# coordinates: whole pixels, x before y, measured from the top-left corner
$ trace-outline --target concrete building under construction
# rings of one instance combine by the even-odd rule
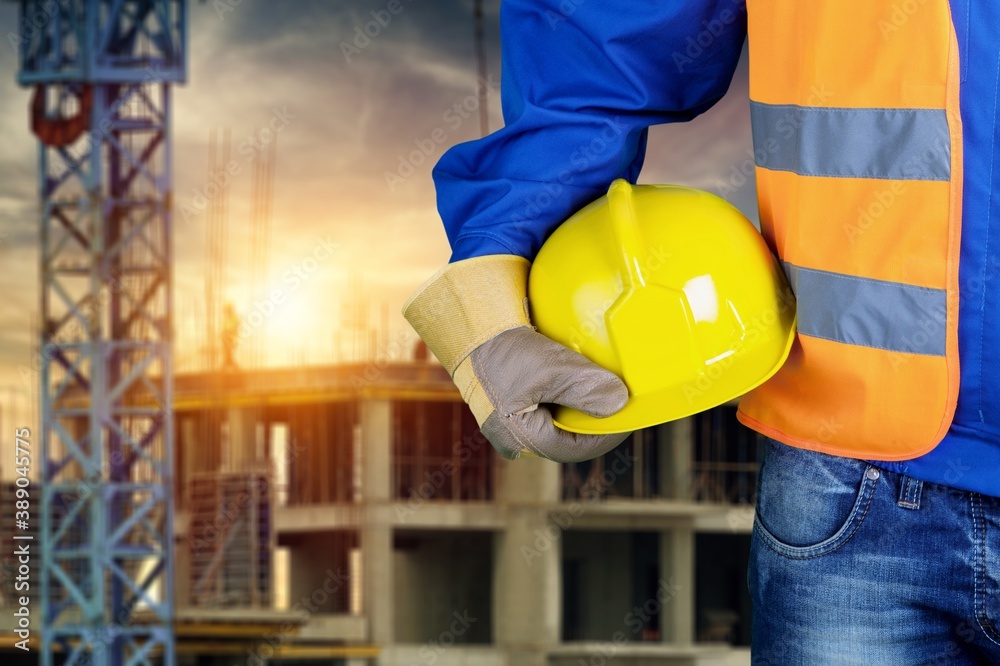
[[[442,367],[432,360],[181,374],[175,384],[176,630],[178,663],[194,665],[265,664],[451,664],[575,666],[579,664],[749,664],[749,606],[744,578],[759,450],[753,434],[737,427],[732,406],[635,434],[614,451],[593,462],[561,465],[533,458],[507,462],[494,453]],[[13,650],[2,658],[16,664]]]
[[[0,663],[58,665],[256,666],[266,664],[543,666],[749,663],[749,610],[745,576],[759,448],[728,407],[635,434],[614,451],[593,462],[562,465],[536,459],[505,461],[493,452],[444,369],[424,353],[405,361],[362,361],[279,369],[268,366],[263,336],[253,336],[240,368],[231,332],[239,317],[222,303],[227,272],[227,191],[211,199],[206,215],[205,309],[192,318],[204,327],[202,345],[174,336],[180,322],[173,290],[173,87],[188,80],[187,0],[86,0],[57,3],[21,0],[18,82],[32,89],[31,125],[39,145],[41,292],[37,337],[39,453],[34,473],[41,500],[31,508],[30,531],[0,515],[0,540],[34,537],[41,568],[31,570],[32,653],[18,649],[13,609],[21,606],[21,567],[11,547],[0,555]],[[253,166],[250,219],[240,228],[250,236],[251,293],[259,293],[267,274],[276,143],[270,143]],[[474,10],[481,132],[488,132],[482,2]],[[230,161],[230,132],[209,130],[209,179]],[[0,503],[13,508],[16,489],[6,468]],[[180,370],[187,351],[204,361],[202,370]],[[361,307],[353,317],[367,327]]]

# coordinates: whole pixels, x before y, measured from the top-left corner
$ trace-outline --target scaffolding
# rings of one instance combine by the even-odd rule
[[[479,430],[474,418],[465,404],[454,402],[401,401],[394,402],[392,420],[392,486],[395,498],[403,500],[469,502],[473,501],[488,502],[494,499],[494,455],[490,447],[472,438]]]
[[[567,501],[672,500],[753,507],[756,496],[756,482],[764,450],[758,435],[738,423],[735,405],[723,405],[688,418],[683,429],[690,435],[690,442],[678,438],[668,424],[636,431],[614,450],[593,460],[562,465],[563,500]],[[672,471],[675,467],[687,470],[683,478],[678,478]]]
[[[735,405],[725,405],[693,416],[693,431],[694,447],[692,461],[691,500],[702,502],[751,506],[755,503],[757,477],[763,457],[763,448],[759,435],[738,423]]]
[[[189,500],[191,528],[188,535],[189,577],[187,582],[191,604],[198,607],[271,609],[274,585],[273,558],[275,545],[274,508],[271,479],[267,471],[243,473],[201,473],[191,479]]]
[[[11,548],[0,554],[0,604],[5,608],[15,608],[19,606],[18,599],[25,596],[24,590],[38,589],[38,574],[37,567],[26,567],[27,571],[21,570],[19,559],[14,549]],[[37,543],[39,538],[38,531],[39,519],[37,503],[29,502],[27,512],[28,530],[17,529],[14,511],[7,511],[0,514],[0,543],[16,544],[15,535],[28,542]],[[17,486],[12,482],[0,483],[0,506],[12,507],[16,506],[17,496]]]

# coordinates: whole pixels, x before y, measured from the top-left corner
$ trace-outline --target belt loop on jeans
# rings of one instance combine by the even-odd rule
[[[919,480],[903,475],[900,479],[900,491],[897,505],[902,508],[913,510],[918,510],[920,507],[920,503],[923,481]]]

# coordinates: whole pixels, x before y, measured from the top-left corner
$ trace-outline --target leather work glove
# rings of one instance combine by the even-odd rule
[[[428,280],[404,307],[403,314],[453,378],[480,425],[483,434],[504,458],[515,459],[525,452],[560,462],[583,461],[602,455],[622,442],[630,433],[594,436],[570,433],[555,427],[547,404],[554,403],[571,407],[597,417],[608,417],[622,408],[628,399],[628,389],[616,375],[592,363],[588,359],[535,331],[529,320],[527,296],[528,259],[513,255],[488,255],[452,263]]]

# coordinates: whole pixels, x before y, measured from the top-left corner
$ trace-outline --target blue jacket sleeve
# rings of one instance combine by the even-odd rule
[[[605,193],[610,182],[619,176],[635,182],[643,161],[648,127],[654,124],[689,120],[711,107],[728,89],[746,34],[745,0],[503,0],[501,7],[502,61],[502,107],[506,127],[482,139],[457,145],[444,154],[433,171],[438,205],[452,249],[452,261],[488,254],[515,254],[532,259],[553,228],[585,205]]]

